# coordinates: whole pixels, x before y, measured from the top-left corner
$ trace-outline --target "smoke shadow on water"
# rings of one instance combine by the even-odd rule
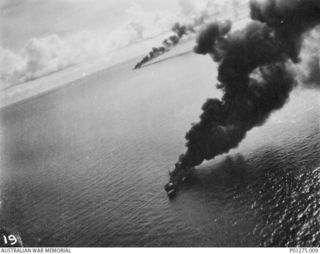
[[[211,235],[203,245],[221,246],[319,246],[320,242],[319,231],[319,217],[320,207],[318,201],[320,197],[320,174],[319,161],[313,153],[309,157],[308,161],[290,148],[268,146],[257,150],[253,154],[243,155],[239,153],[219,157],[200,166],[194,171],[190,181],[181,191],[177,200],[173,205],[178,210],[184,207],[183,211],[187,213],[187,219],[199,225],[204,225],[200,230],[206,235]]]

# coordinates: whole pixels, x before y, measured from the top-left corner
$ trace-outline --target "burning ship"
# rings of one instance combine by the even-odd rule
[[[179,188],[190,176],[191,172],[191,168],[184,167],[180,162],[179,162],[175,164],[175,169],[170,171],[169,172],[169,181],[164,187],[165,191],[166,191],[168,196],[170,199],[174,198]]]
[[[208,24],[198,35],[194,52],[198,54],[209,54],[218,65],[217,88],[222,90],[223,94],[221,98],[210,98],[203,104],[199,122],[193,124],[185,136],[187,152],[180,157],[174,170],[169,173],[170,177],[169,183],[164,187],[170,197],[174,196],[180,185],[189,177],[192,167],[199,165],[205,160],[210,160],[217,156],[228,152],[239,145],[242,140],[246,137],[246,133],[255,127],[263,125],[273,112],[282,108],[289,99],[290,93],[296,86],[307,82],[300,82],[298,69],[293,66],[304,60],[301,54],[306,38],[310,39],[310,31],[319,32],[316,27],[320,26],[320,0],[271,0],[265,1],[251,0],[249,5],[251,20],[241,30],[232,30],[232,25],[230,21],[221,22],[219,21]]]

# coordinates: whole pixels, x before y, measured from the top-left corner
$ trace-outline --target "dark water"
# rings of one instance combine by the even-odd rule
[[[165,61],[134,72],[130,70],[132,63],[121,65],[88,77],[64,89],[9,107],[1,112],[1,225],[20,234],[26,246],[320,246],[320,174],[319,91],[296,91],[285,108],[270,117],[267,124],[251,131],[240,147],[203,165],[194,173],[193,181],[184,187],[174,201],[169,201],[162,187],[168,180],[167,171],[184,149],[184,135],[192,122],[197,120],[201,105],[207,97],[219,95],[212,84],[216,74],[210,59],[189,54]]]

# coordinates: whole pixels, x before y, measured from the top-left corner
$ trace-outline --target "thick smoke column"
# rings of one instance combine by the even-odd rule
[[[220,154],[225,153],[237,146],[249,130],[264,123],[272,111],[279,109],[286,103],[290,92],[296,84],[296,79],[291,67],[293,63],[298,63],[304,35],[320,23],[320,0],[271,0],[267,1],[251,1],[250,6],[252,22],[247,25],[242,31],[231,32],[231,22],[209,24],[199,35],[194,51],[199,54],[209,54],[218,64],[218,88],[222,89],[224,93],[222,99],[208,99],[202,107],[203,112],[200,117],[200,121],[192,126],[186,135],[186,153],[181,155],[174,171],[170,173],[170,182],[174,184],[179,182],[191,167],[195,166]]]
[[[173,47],[177,45],[183,36],[189,33],[194,33],[195,31],[192,25],[181,25],[181,24],[177,22],[171,29],[174,34],[163,40],[162,45],[159,47],[153,47],[151,51],[140,61],[134,66],[134,70],[139,68],[144,64],[163,54],[168,51]]]

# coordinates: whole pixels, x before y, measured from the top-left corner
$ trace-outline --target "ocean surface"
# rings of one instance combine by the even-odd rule
[[[127,62],[85,77],[71,85],[8,107],[1,111],[0,204],[0,220],[1,226],[21,236],[25,246],[247,246],[320,246],[320,91],[296,89],[283,109],[273,114],[264,126],[253,128],[239,147],[198,167],[194,173],[191,181],[182,188],[175,199],[170,201],[162,187],[168,180],[168,169],[172,167],[180,153],[184,152],[184,135],[193,122],[197,122],[201,107],[206,98],[221,96],[215,87],[216,67],[209,58],[187,53],[162,61],[156,62],[136,71],[131,71],[135,61]]]

